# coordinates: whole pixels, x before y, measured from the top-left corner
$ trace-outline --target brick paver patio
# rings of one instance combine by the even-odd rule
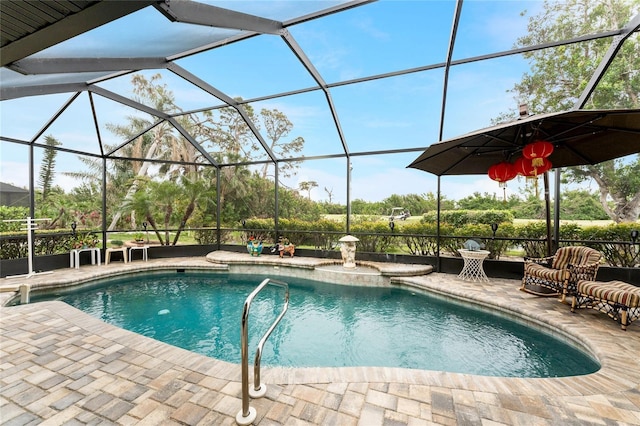
[[[442,372],[385,368],[267,368],[261,374],[268,387],[266,398],[252,400],[251,405],[258,411],[255,424],[264,425],[501,425],[640,425],[640,326],[635,322],[625,331],[603,314],[585,310],[572,315],[568,307],[552,299],[536,297],[519,291],[519,281],[495,279],[488,283],[469,283],[458,280],[455,275],[435,274],[411,276],[410,265],[384,265],[386,275],[410,275],[393,279],[396,284],[421,287],[456,298],[471,299],[491,310],[509,311],[529,318],[532,324],[549,324],[566,338],[581,343],[595,354],[603,365],[600,371],[586,376],[542,379],[497,378]],[[42,302],[27,305],[0,308],[0,420],[3,425],[145,424],[150,425],[233,425],[241,404],[240,366],[202,356],[108,325],[61,302]],[[83,266],[78,270],[59,270],[54,273],[25,279],[2,280],[4,286],[28,282],[34,287],[52,286],[136,270],[162,268],[224,268],[233,262],[247,264],[248,255],[217,252],[216,264],[201,258],[159,259],[128,264],[118,262],[100,266]],[[250,262],[280,262],[300,268],[312,268],[319,260],[307,258],[278,259],[274,255]],[[10,293],[0,293],[5,302]]]

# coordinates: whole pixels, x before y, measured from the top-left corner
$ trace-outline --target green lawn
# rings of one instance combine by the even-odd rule
[[[112,232],[107,234],[108,241],[119,240],[125,242],[129,242],[134,241],[134,236],[137,232]],[[182,231],[178,243],[188,245],[197,244],[192,231]],[[159,243],[156,233],[150,231],[148,234],[148,239],[150,243]],[[175,236],[175,232],[170,232],[170,242],[172,242]],[[166,234],[161,233],[164,240]],[[145,234],[145,238],[147,238],[147,234]]]

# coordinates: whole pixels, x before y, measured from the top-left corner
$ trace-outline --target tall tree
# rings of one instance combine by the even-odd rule
[[[131,162],[130,166],[133,170],[134,178],[129,180],[129,184],[121,206],[115,210],[108,230],[114,229],[124,211],[124,206],[133,205],[126,200],[131,199],[138,189],[142,178],[147,176],[152,163],[147,160],[169,159],[176,144],[173,126],[166,122],[161,122],[144,135],[140,136],[123,148],[126,154],[139,159]],[[153,107],[157,110],[168,113],[177,113],[181,110],[175,105],[173,95],[166,85],[161,83],[161,75],[157,74],[148,79],[140,74],[135,74],[132,79],[134,97],[137,101]],[[108,129],[115,134],[127,139],[131,138],[154,123],[150,120],[138,117],[130,117],[128,123],[124,125],[108,125]],[[131,226],[135,228],[135,212],[130,210]]]
[[[523,53],[524,57],[531,63],[531,69],[511,91],[519,101],[527,104],[531,113],[542,113],[566,110],[573,107],[606,53],[611,43],[611,38],[603,38],[586,42],[566,45]],[[623,28],[638,11],[640,0],[573,0],[553,1],[545,0],[542,11],[538,14],[529,18],[528,34],[517,40],[516,48]],[[576,182],[592,179],[598,184],[602,206],[610,217],[617,222],[637,220],[640,214],[640,186],[635,175],[629,174],[640,168],[640,156],[633,156],[625,159],[607,162],[594,166],[585,166],[567,169],[565,173],[565,180]],[[584,107],[589,108],[604,109],[611,108],[638,108],[640,89],[640,37],[630,37],[625,42]],[[608,204],[610,199],[616,204],[612,209]]]
[[[204,179],[199,179],[193,171],[190,175],[188,174],[181,176],[181,182],[182,196],[181,200],[186,206],[180,219],[179,227],[172,244],[176,245],[179,240],[181,232],[185,229],[187,223],[193,214],[196,208],[200,202],[207,202],[212,200],[213,196],[213,192],[211,188]]]
[[[330,205],[331,203],[332,205],[333,193],[333,188],[329,189],[326,187],[324,187],[324,191],[326,192],[329,199],[328,201]]]
[[[132,78],[134,98],[139,102],[173,116],[179,123],[214,159],[219,164],[229,164],[223,168],[212,167],[202,161],[203,154],[189,141],[184,138],[168,121],[153,122],[153,117],[130,116],[124,124],[108,124],[107,128],[123,140],[132,141],[119,149],[118,156],[134,160],[115,160],[108,163],[107,203],[114,211],[108,230],[114,230],[123,215],[128,212],[132,229],[136,229],[136,219],[141,216],[151,224],[152,207],[166,212],[171,209],[179,208],[185,211],[172,211],[161,220],[155,219],[152,224],[181,219],[178,226],[182,230],[201,200],[212,210],[217,176],[221,181],[219,198],[221,205],[223,218],[247,217],[251,210],[244,197],[258,186],[253,184],[254,174],[247,163],[265,158],[263,148],[241,115],[233,108],[229,107],[216,110],[185,114],[175,105],[173,93],[162,83],[160,74],[148,78],[136,73]],[[267,128],[269,147],[279,153],[279,158],[283,158],[287,152],[298,152],[301,148],[301,137],[285,143],[285,138],[292,129],[292,125],[285,116],[277,111],[261,110],[265,117],[257,117],[250,105],[243,105],[242,108],[260,131],[261,123]],[[156,205],[152,202],[153,196],[148,194],[136,195],[143,190],[147,192],[161,189],[146,183],[152,172],[158,173],[152,178],[168,180],[183,187],[179,197],[185,202],[174,205]],[[88,160],[91,164],[84,172],[76,173],[76,177],[89,181],[96,179],[102,173],[102,165],[95,161]],[[193,191],[207,189],[205,197],[194,196]],[[294,166],[288,165],[285,170],[293,170]],[[167,235],[159,240],[168,242]],[[204,186],[196,183],[204,179]]]
[[[271,110],[261,109],[260,113],[269,143],[269,147],[276,157],[281,158],[290,158],[301,152],[304,146],[304,139],[298,136],[288,141],[286,139],[293,129],[293,124],[284,113],[276,109]],[[296,170],[300,163],[299,161],[289,161],[278,164],[279,170],[285,177],[289,177],[295,174]],[[263,167],[262,176],[266,178],[271,163],[266,163]]]
[[[299,190],[302,191],[307,191],[308,195],[308,199],[311,199],[311,192],[314,188],[318,187],[318,185],[316,181],[304,181],[299,183]]]
[[[43,226],[48,229],[54,229],[63,219],[66,213],[66,203],[64,191],[61,187],[53,186],[53,181],[55,174],[55,168],[56,158],[58,151],[54,148],[63,144],[51,135],[45,136],[46,147],[40,169],[38,180],[38,184],[41,189],[37,205],[38,212],[45,217],[50,217],[53,219],[47,224]]]
[[[565,180],[569,182],[581,182],[592,179],[596,182],[599,188],[599,198],[601,206],[609,217],[617,223],[637,221],[640,216],[640,155],[635,155],[635,161],[623,160],[615,160],[606,162],[593,166],[587,166],[572,168],[563,175]]]
[[[62,144],[59,141],[51,135],[45,136],[45,142],[47,146],[45,149],[44,156],[40,169],[38,183],[42,190],[41,196],[43,202],[46,201],[51,189],[55,171],[55,159],[58,151],[53,148]]]
[[[264,149],[245,121],[235,108],[228,107],[217,110],[207,111],[197,114],[189,114],[195,124],[187,129],[192,132],[217,162],[225,165],[218,170],[220,177],[220,194],[218,194],[223,222],[232,222],[245,217],[257,217],[256,210],[262,212],[262,205],[246,201],[251,194],[269,198],[268,192],[273,190],[272,182],[267,188],[256,179],[267,179],[268,171],[273,163],[267,162],[258,172],[247,164],[253,161],[264,161],[268,159]],[[279,158],[287,158],[301,150],[304,140],[298,137],[288,142],[286,138],[294,127],[284,114],[276,110],[261,109],[259,116],[250,104],[242,104],[241,107],[257,129],[263,136],[269,148]],[[279,162],[278,167],[283,176],[289,176],[295,173],[298,163],[294,162],[289,163]],[[241,98],[235,99],[241,103]]]

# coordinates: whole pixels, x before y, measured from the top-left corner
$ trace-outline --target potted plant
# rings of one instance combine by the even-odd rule
[[[144,234],[141,232],[136,232],[134,235],[134,241],[140,245],[144,243]]]
[[[83,236],[78,235],[72,243],[73,249],[79,249],[94,248],[98,245],[98,240],[94,234],[87,234]]]
[[[123,241],[119,240],[111,240],[110,243],[113,248],[121,248],[123,245],[124,244]]]

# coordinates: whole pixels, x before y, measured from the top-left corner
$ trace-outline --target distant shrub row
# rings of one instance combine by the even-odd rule
[[[474,239],[483,244],[485,249],[490,251],[490,258],[498,259],[511,249],[523,250],[525,256],[542,257],[546,255],[546,226],[544,222],[535,222],[525,225],[513,225],[513,214],[507,211],[444,212],[441,216],[440,237],[440,249],[442,253],[456,256],[466,240]],[[351,224],[351,234],[359,237],[358,250],[363,252],[380,253],[399,252],[422,256],[435,256],[438,245],[436,223],[428,214],[421,221],[397,223],[392,232],[387,221],[361,221]],[[580,244],[595,248],[601,252],[610,266],[631,267],[640,264],[640,240],[636,246],[631,245],[630,231],[638,228],[638,224],[615,224],[604,227],[598,226],[581,227],[575,224],[563,224],[560,228],[561,245]],[[345,224],[325,219],[314,221],[291,219],[280,219],[278,224],[280,234],[296,245],[325,250],[333,250],[339,246],[339,239],[344,236]],[[34,241],[35,256],[68,253],[74,238],[68,233],[52,233],[38,232]],[[0,258],[5,259],[23,258],[27,256],[27,242],[25,234],[5,233],[0,235]],[[272,245],[276,240],[274,221],[270,219],[250,219],[245,222],[242,242],[251,236]],[[215,229],[195,230],[195,237],[199,244],[215,244],[217,234]],[[221,233],[222,242],[239,242],[231,240],[238,234],[224,229]],[[490,223],[497,223],[498,227],[494,238]]]
[[[511,212],[490,211],[486,212],[469,211],[465,214],[453,214],[449,216],[456,224],[447,223],[441,215],[442,222],[440,228],[440,248],[443,253],[458,256],[458,251],[467,239],[477,239],[490,253],[489,258],[498,259],[511,249],[520,249],[529,257],[546,257],[546,223],[534,222],[524,225],[514,225]],[[396,251],[407,252],[412,255],[435,256],[437,248],[437,225],[426,216],[419,222],[405,222],[391,230],[387,222],[381,221],[356,222],[351,225],[351,234],[359,237],[358,250],[363,252],[384,253]],[[559,232],[561,245],[577,244],[592,247],[602,252],[607,263],[612,266],[631,267],[640,263],[640,240],[636,246],[631,245],[630,233],[639,226],[632,224],[613,224],[605,227],[599,226],[582,227],[571,223],[561,225]],[[308,221],[281,219],[279,223],[280,234],[287,237],[293,244],[327,250],[335,249],[339,244],[337,240],[344,235],[344,224],[328,220]],[[252,219],[245,222],[246,236],[252,235],[259,240],[271,243],[275,241],[273,219]],[[490,223],[499,224],[494,238]]]

